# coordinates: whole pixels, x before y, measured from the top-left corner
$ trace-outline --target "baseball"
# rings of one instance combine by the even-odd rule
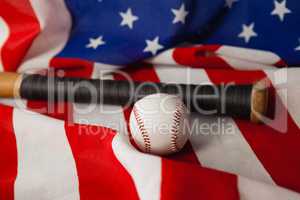
[[[177,152],[181,150],[187,141],[189,136],[187,127],[188,114],[187,109],[182,100],[178,97],[174,95],[162,94],[155,94],[144,97],[135,103],[130,116],[130,130],[134,141],[140,150],[144,152],[160,155],[165,155]]]

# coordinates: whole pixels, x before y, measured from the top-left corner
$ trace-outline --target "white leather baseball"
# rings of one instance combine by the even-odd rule
[[[188,116],[187,108],[179,97],[173,95],[163,94],[154,94],[145,97],[135,103],[130,118],[130,130],[133,138],[139,149],[145,152],[161,155],[167,155],[178,151],[182,149],[188,139],[189,133],[187,132],[188,128],[187,124]]]

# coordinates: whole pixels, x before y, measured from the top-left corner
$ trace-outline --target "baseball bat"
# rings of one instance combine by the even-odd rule
[[[108,80],[94,79],[72,78],[66,78],[33,74],[22,74],[6,72],[0,73],[0,97],[5,98],[20,98],[30,100],[38,100],[54,102],[61,101],[66,101],[80,103],[98,103],[116,105],[131,105],[136,101],[148,95],[156,93],[165,93],[180,96],[191,112],[197,112],[201,114],[210,114],[231,116],[238,118],[251,120],[253,122],[260,122],[262,116],[266,113],[268,98],[268,90],[263,82],[259,82],[254,84],[244,85],[217,85],[219,86],[205,84],[201,85],[185,84],[175,84],[144,82],[134,82],[123,80]]]

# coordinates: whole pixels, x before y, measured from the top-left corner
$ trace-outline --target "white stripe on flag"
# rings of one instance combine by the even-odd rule
[[[2,17],[0,17],[0,71],[3,71],[4,69],[2,59],[2,49],[5,43],[9,36],[9,32],[10,32],[8,27],[6,23]]]
[[[271,184],[274,184],[274,182],[269,174],[258,159],[245,139],[233,120],[230,118],[202,117],[199,116],[194,119],[194,123],[198,124],[200,128],[198,134],[193,134],[191,139],[194,148],[203,165],[212,168],[241,175],[260,181]],[[209,129],[202,125],[207,123]]]
[[[205,71],[206,70],[187,67],[183,67],[165,66],[155,66],[154,68],[161,82],[172,83],[194,84],[203,84],[207,83],[208,84],[212,84],[207,75]]]
[[[232,57],[226,56],[218,56],[221,58],[233,68],[239,70],[254,70],[271,69],[275,69],[277,68],[271,65],[264,64],[251,61],[241,59],[237,59]]]
[[[218,49],[216,53],[219,55],[221,55],[229,57],[247,61],[252,62],[264,64],[269,65],[273,65],[279,62],[281,59],[280,57],[273,53],[268,51],[264,51],[255,49],[251,49],[236,47],[223,45]]]
[[[32,6],[40,24],[41,33],[37,37],[34,41],[26,56],[25,57],[24,62],[17,71],[22,72],[29,70],[37,70],[48,67],[51,59],[61,51],[65,45],[68,39],[71,28],[71,17],[69,12],[65,4],[64,0],[51,0],[53,1],[41,0],[38,1],[34,0],[30,0]]]
[[[98,125],[111,128],[117,131],[118,133],[114,138],[112,144],[112,148],[116,157],[119,161],[124,167],[130,175],[134,182],[139,196],[141,200],[149,200],[147,199],[160,200],[161,178],[161,158],[141,153],[137,150],[130,144],[128,134],[127,127],[127,123],[124,116],[123,112],[123,108],[121,106],[99,105],[95,108],[91,108],[89,112],[83,112],[86,106],[77,104],[74,107],[74,120],[76,123],[80,123]],[[106,76],[105,79],[112,79],[112,76]],[[101,77],[94,77],[97,78],[103,78]],[[95,71],[94,74],[98,74]]]
[[[156,65],[162,64],[163,65],[178,65],[175,61],[173,57],[173,53],[175,49],[173,48],[165,51],[164,51],[156,56],[147,60],[149,62]]]
[[[141,200],[160,200],[161,178],[161,170],[162,165],[161,158],[157,156],[153,156],[148,154],[144,154],[138,151],[131,145],[127,136],[121,133],[114,137],[112,145],[113,150],[117,158],[131,175],[136,185],[139,196]]]
[[[27,107],[27,102],[28,102],[27,100],[19,99],[10,99],[0,98],[0,102],[1,104],[17,108],[22,109],[26,109]]]
[[[282,199],[289,200],[300,200],[300,198],[299,194],[289,190],[276,186],[267,184],[260,182],[255,181],[239,176],[238,179],[238,185],[240,196],[240,200],[255,200],[259,199],[264,200],[270,199],[275,200],[284,200]]]
[[[110,73],[118,70],[123,67],[119,65],[113,65],[101,63],[94,63],[94,68],[91,78],[99,78],[100,76],[103,77],[101,76],[108,74],[112,74]]]
[[[18,175],[15,184],[15,200],[24,199],[68,199],[72,200],[79,199],[78,179],[76,167],[72,152],[67,139],[63,122],[55,119],[50,118],[34,113],[29,112],[24,110],[14,109],[13,117],[13,121],[16,138],[18,155]]]
[[[191,134],[192,135],[190,140],[197,156],[202,165],[212,168],[260,180],[274,184],[269,174],[264,168],[247,142],[244,138],[233,120],[228,118],[222,120],[222,119],[215,117],[210,117],[194,114],[192,117],[192,125],[193,125],[199,128],[194,128]],[[159,77],[162,82],[169,82],[197,84],[211,83],[205,71],[201,69],[181,68],[169,67],[156,67],[155,69]],[[206,127],[214,127],[213,129],[220,127],[219,132],[214,134],[213,131],[208,131],[208,133],[204,133],[202,129],[204,123]],[[221,132],[223,130],[231,129],[230,134],[225,134]]]

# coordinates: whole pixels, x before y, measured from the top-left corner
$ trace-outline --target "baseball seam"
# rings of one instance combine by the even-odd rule
[[[145,148],[145,152],[151,152],[151,144],[149,134],[148,134],[143,121],[142,118],[138,112],[138,111],[135,106],[133,108],[133,112],[139,129],[143,139]]]
[[[180,122],[182,117],[183,111],[183,106],[181,102],[177,102],[176,104],[176,108],[173,117],[173,122],[171,130],[171,141],[170,150],[174,152],[176,152],[180,150],[180,148],[178,146],[178,142],[177,142],[180,129]]]

